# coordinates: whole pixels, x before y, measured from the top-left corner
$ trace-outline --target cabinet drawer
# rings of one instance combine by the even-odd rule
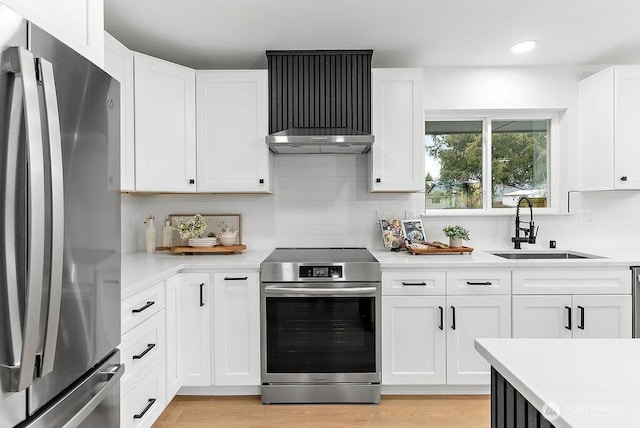
[[[135,386],[133,390],[121,400],[121,428],[137,428],[150,427],[164,410],[166,403],[164,398],[165,394],[165,368],[163,363],[159,363],[154,370]]]
[[[164,362],[165,346],[165,337],[164,310],[155,314],[147,320],[122,336],[121,353],[122,357],[122,361],[125,365],[125,372],[122,377],[121,382],[121,396],[127,395],[135,385],[153,370],[160,362]]]
[[[508,270],[488,271],[476,270],[456,270],[454,271],[447,271],[447,295],[463,295],[486,294],[511,294],[511,272]]]
[[[122,327],[121,332],[124,334],[133,328],[149,318],[164,308],[165,304],[164,299],[164,282],[161,282],[151,287],[123,300],[121,308],[121,322]]]
[[[445,280],[446,276],[444,271],[407,271],[403,272],[382,272],[382,295],[445,295]]]
[[[513,270],[513,294],[631,294],[631,283],[632,275],[630,269],[613,269],[581,268],[581,269],[527,270]]]

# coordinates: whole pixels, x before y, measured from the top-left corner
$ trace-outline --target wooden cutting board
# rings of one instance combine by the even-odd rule
[[[471,253],[474,249],[471,247],[461,246],[463,247],[435,248],[437,247],[421,248],[406,248],[413,254],[455,254],[460,253],[458,254]]]
[[[200,247],[178,246],[174,247],[170,247],[170,252],[177,254],[230,254],[239,253],[246,250],[246,245],[242,244],[238,244],[240,245],[226,246]]]

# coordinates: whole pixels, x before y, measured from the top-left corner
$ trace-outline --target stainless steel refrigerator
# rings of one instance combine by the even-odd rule
[[[120,341],[120,271],[119,84],[103,71],[62,43],[0,3],[0,426],[60,427],[58,426],[119,426],[119,380],[123,371],[117,346]]]

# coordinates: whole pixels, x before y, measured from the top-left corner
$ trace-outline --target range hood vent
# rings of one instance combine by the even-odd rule
[[[363,153],[369,150],[375,138],[371,134],[371,66],[372,50],[324,51],[267,51],[269,79],[269,135],[265,139],[274,153]]]

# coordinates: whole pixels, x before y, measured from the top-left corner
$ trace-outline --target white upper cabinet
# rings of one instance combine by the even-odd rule
[[[102,68],[104,60],[104,23],[103,0],[2,0],[3,3],[89,59]]]
[[[196,192],[196,147],[195,124],[195,70],[142,54],[134,53],[135,71],[135,159],[136,191],[145,192]]]
[[[104,51],[104,70],[120,82],[120,116],[121,122],[120,145],[121,149],[120,158],[121,184],[121,191],[135,191],[135,155],[134,132],[134,67],[133,52],[109,34],[105,32],[104,37],[105,44]]]
[[[241,192],[270,193],[271,180],[269,176],[271,155],[265,140],[267,133],[267,70],[242,70],[240,71],[198,71],[196,75],[197,110],[197,167],[198,173],[197,188],[198,192]]]
[[[375,141],[369,154],[370,173],[369,188],[370,192],[414,192],[424,190],[424,116],[422,99],[423,95],[423,69],[373,69],[372,74],[372,131]]]
[[[640,66],[615,66],[580,81],[579,87],[580,103],[579,128],[581,163],[581,190],[640,190],[640,170],[637,166],[640,162],[640,145],[637,138],[636,125],[640,119]]]

